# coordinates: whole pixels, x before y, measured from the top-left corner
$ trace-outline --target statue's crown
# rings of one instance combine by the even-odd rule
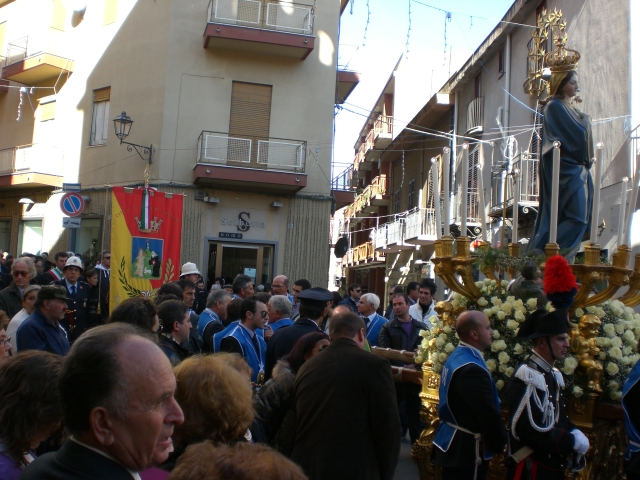
[[[545,63],[550,69],[551,73],[557,73],[573,71],[577,70],[578,63],[581,57],[578,51],[572,49],[568,49],[565,47],[567,38],[565,34],[555,40],[555,49],[545,55]]]

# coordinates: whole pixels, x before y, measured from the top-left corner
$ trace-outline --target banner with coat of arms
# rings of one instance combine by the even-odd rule
[[[161,192],[146,186],[137,188],[113,187],[112,194],[111,266],[110,285],[110,312],[125,299],[132,297],[151,297],[163,283],[175,281],[179,278],[183,205],[183,195]]]

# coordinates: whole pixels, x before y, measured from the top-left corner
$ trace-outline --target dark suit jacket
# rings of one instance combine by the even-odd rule
[[[395,349],[396,350],[407,350],[412,351],[418,348],[418,346],[422,339],[419,335],[419,331],[428,329],[424,323],[412,318],[411,320],[412,326],[409,341],[409,345],[407,345],[407,336],[399,320],[395,318],[384,324],[380,330],[378,342],[378,347]],[[402,366],[402,363],[398,363],[397,366]]]
[[[305,319],[299,319],[291,325],[277,329],[271,338],[268,343],[265,361],[265,380],[271,378],[272,371],[279,359],[290,353],[297,340],[307,333],[322,331],[313,320]]]
[[[469,364],[458,369],[453,376],[448,391],[448,402],[454,416],[461,427],[473,432],[482,434],[484,444],[496,454],[502,453],[507,442],[507,434],[501,414],[494,401],[492,381],[485,371],[475,364]],[[434,446],[434,459],[436,464],[452,468],[467,469],[473,469],[475,464],[475,439],[469,434],[457,431],[447,453]]]
[[[76,284],[76,292],[72,296],[67,287],[66,280],[63,279],[53,284],[58,286],[62,286],[66,289],[69,300],[67,300],[67,309],[70,313],[66,313],[64,319],[60,322],[68,333],[70,343],[79,337],[87,329],[86,314],[86,304],[88,299],[90,286],[82,281],[78,280]],[[73,317],[73,328],[70,332],[70,322]]]
[[[109,314],[109,300],[110,282],[110,278],[109,274],[105,269],[96,269],[99,275],[99,279],[98,286],[100,302],[101,316],[104,321],[108,320]]]
[[[390,362],[359,348],[354,341],[346,338],[338,338],[328,347],[303,365],[298,372],[294,388],[296,420],[296,435],[291,459],[300,465],[311,480],[389,480],[393,478],[399,454],[401,429]]]
[[[22,480],[132,480],[132,476],[126,468],[68,439],[58,452],[45,454],[35,459],[24,471],[20,478]]]

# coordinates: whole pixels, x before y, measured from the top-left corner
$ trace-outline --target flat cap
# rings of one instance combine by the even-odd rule
[[[37,292],[37,300],[46,300],[61,299],[66,301],[68,299],[67,295],[67,291],[64,287],[60,286],[44,286]]]
[[[324,288],[319,287],[315,287],[303,291],[297,294],[296,297],[299,300],[303,300],[323,302],[333,301],[333,294],[328,290]]]

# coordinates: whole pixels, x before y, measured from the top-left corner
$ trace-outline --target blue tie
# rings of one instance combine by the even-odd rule
[[[70,288],[71,292],[71,295],[75,295],[76,291],[76,288],[73,284]]]

